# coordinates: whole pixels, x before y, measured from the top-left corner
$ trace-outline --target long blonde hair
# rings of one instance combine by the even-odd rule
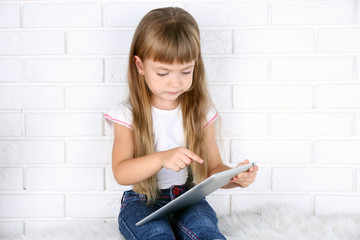
[[[129,97],[132,109],[133,119],[134,142],[135,148],[134,157],[139,157],[150,154],[154,152],[154,141],[151,108],[151,93],[145,82],[144,76],[138,73],[134,60],[134,56],[140,57],[143,61],[147,59],[152,59],[159,62],[171,64],[175,62],[181,64],[190,62],[195,60],[195,64],[192,85],[188,91],[179,96],[179,102],[182,110],[184,131],[186,142],[186,147],[204,159],[204,163],[200,164],[194,161],[190,165],[190,173],[196,184],[207,178],[207,159],[204,141],[204,126],[206,122],[206,116],[211,103],[206,86],[205,79],[205,72],[200,47],[200,34],[198,26],[194,18],[187,12],[180,8],[165,8],[155,9],[146,14],[140,22],[134,34],[130,51],[128,75]],[[141,194],[146,194],[149,203],[153,202],[157,196],[158,190],[156,174],[146,180],[133,186],[134,191]]]

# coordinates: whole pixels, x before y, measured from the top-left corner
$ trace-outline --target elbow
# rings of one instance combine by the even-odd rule
[[[122,173],[120,169],[113,166],[112,170],[113,176],[117,184],[118,183],[120,185],[130,185],[129,181],[128,183],[129,178],[125,175],[127,174]]]
[[[116,182],[120,185],[126,186],[127,185],[133,185],[127,180],[129,179],[123,176],[120,175],[122,174],[115,174],[114,172],[114,178]]]

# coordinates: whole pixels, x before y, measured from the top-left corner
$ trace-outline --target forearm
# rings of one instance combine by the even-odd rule
[[[222,163],[220,163],[209,171],[208,175],[211,176],[217,173],[225,171],[231,169],[230,167]]]
[[[122,185],[132,185],[143,181],[147,179],[155,174],[161,170],[162,166],[160,158],[158,152],[153,154],[147,155],[142,157],[122,160],[123,161],[118,162],[112,166],[114,176],[117,182]]]

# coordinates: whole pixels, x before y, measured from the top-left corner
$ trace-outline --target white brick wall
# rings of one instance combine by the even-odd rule
[[[88,83],[93,82],[103,82],[103,60],[100,58],[95,59],[77,58],[46,58],[34,59],[28,58],[30,59],[25,59],[25,80],[28,82],[37,82],[41,83],[52,82],[84,82]]]
[[[69,27],[69,28],[76,27],[102,27],[102,8],[101,4],[97,3],[30,3],[23,5],[23,20],[25,28],[39,28],[52,27],[56,28]]]
[[[17,31],[0,31],[0,39],[2,40],[2,44],[0,46],[0,54],[8,56],[14,55],[15,56],[31,55],[56,54],[65,54],[65,36],[63,31],[51,30],[26,30],[20,29]]]
[[[220,216],[241,211],[252,211],[268,205],[286,203],[312,214],[325,215],[340,213],[360,213],[360,104],[360,0],[309,1],[303,0],[213,1],[150,1],[94,1],[90,2],[45,0],[41,1],[4,1],[0,5],[0,236],[35,232],[44,227],[58,227],[76,224],[80,226],[82,221],[92,221],[96,224],[116,224],[122,192],[126,189],[115,182],[111,170],[111,130],[104,123],[102,114],[114,104],[127,97],[126,78],[127,55],[135,27],[145,13],[151,9],[166,6],[180,6],[192,13],[200,25],[202,49],[210,91],[214,102],[220,113],[223,127],[220,143],[224,160],[232,166],[247,158],[258,162],[260,168],[257,181],[247,189],[219,190],[208,198]]]

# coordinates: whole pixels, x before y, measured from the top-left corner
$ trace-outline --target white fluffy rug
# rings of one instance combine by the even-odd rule
[[[360,240],[360,215],[343,216],[345,215],[321,217],[310,216],[299,210],[285,206],[272,206],[252,213],[248,212],[234,213],[229,216],[219,218],[219,227],[226,237],[230,240]],[[2,236],[0,239],[13,240],[113,240],[118,240],[125,239],[118,233],[116,221],[109,221],[94,224],[90,221],[81,222],[77,221],[73,224],[67,224],[63,226],[44,228],[40,230],[32,231],[20,236]]]
[[[355,215],[347,216],[343,215],[320,217],[310,216],[301,211],[291,207],[277,206],[273,206],[262,210],[257,213],[246,213],[232,214],[232,216],[223,218],[219,221],[221,231],[226,234],[227,239],[232,240],[238,239],[245,240],[360,240],[360,215]]]

